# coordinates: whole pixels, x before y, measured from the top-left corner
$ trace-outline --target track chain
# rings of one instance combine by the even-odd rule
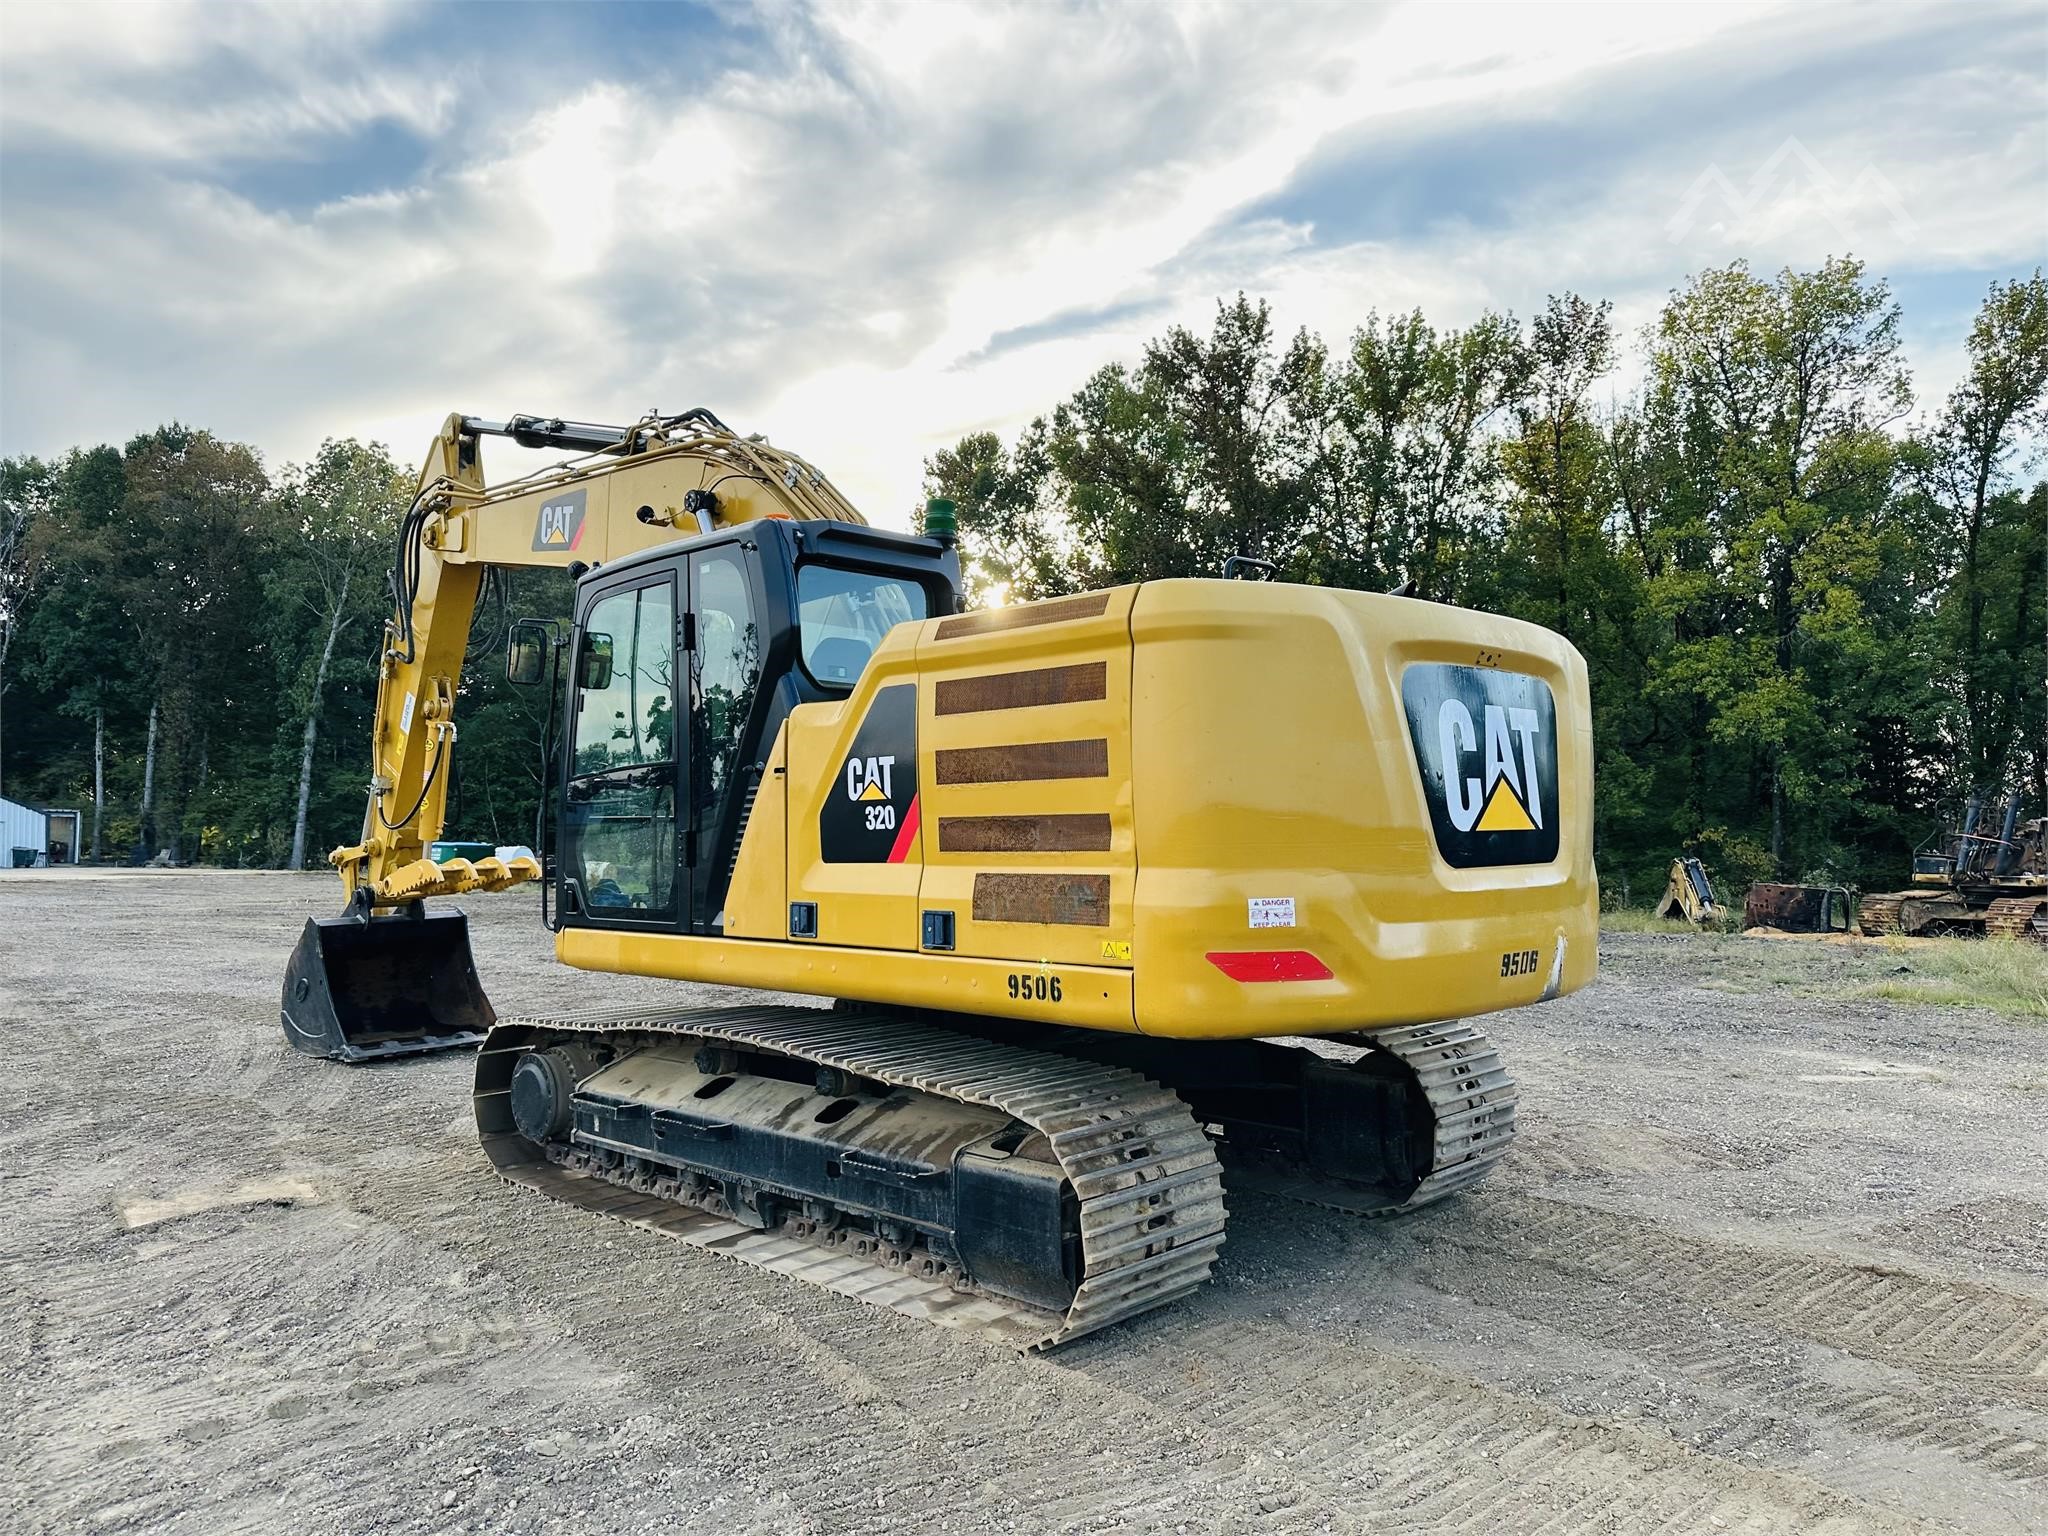
[[[1857,923],[1861,933],[1867,936],[1903,935],[1903,910],[1906,897],[1902,894],[1876,894],[1864,897],[1858,908]]]
[[[485,1150],[502,1177],[575,1205],[669,1234],[685,1242],[905,1314],[978,1333],[1023,1351],[1048,1348],[1180,1298],[1203,1284],[1225,1237],[1224,1190],[1214,1147],[1178,1097],[1136,1072],[987,1041],[885,1014],[848,1014],[798,1006],[530,1016],[499,1023],[479,1054],[475,1112]],[[511,1127],[507,1090],[512,1062],[536,1039],[579,1032],[646,1034],[732,1045],[844,1070],[859,1077],[1000,1111],[1044,1133],[1079,1202],[1083,1277],[1066,1312],[1054,1313],[984,1291],[963,1291],[949,1277],[891,1267],[878,1245],[829,1243],[782,1229],[764,1231],[639,1188],[627,1187],[558,1165]]]
[[[1985,912],[1986,935],[2048,944],[2048,896],[2025,896],[2001,898],[1992,902]]]

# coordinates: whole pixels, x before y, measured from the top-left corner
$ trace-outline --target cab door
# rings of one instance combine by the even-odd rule
[[[763,773],[762,685],[767,662],[761,585],[753,540],[733,539],[690,552],[687,558],[689,616],[686,622],[688,697],[688,812],[685,835],[695,932],[717,933],[742,833]]]
[[[689,893],[679,834],[678,807],[687,804],[687,725],[677,708],[679,608],[676,574],[672,566],[590,594],[577,630],[577,653],[571,671],[560,873],[564,919],[599,926],[673,931],[689,922]]]

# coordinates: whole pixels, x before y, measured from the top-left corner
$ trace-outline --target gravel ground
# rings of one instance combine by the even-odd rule
[[[302,920],[335,904],[328,879],[251,873],[0,874],[0,1004],[15,1084],[0,1107],[0,1341],[7,1363],[0,1526],[12,1531],[1394,1532],[1957,1532],[1996,1536],[2048,1530],[2048,1030],[1986,1013],[1789,995],[1882,976],[1898,959],[1881,947],[1637,934],[1609,939],[1596,987],[1489,1023],[1523,1085],[1523,1138],[1480,1192],[1390,1225],[1244,1196],[1214,1282],[1193,1300],[1028,1360],[544,1202],[492,1179],[472,1141],[466,1060],[443,1057],[348,1070],[287,1052],[275,1021],[281,967]],[[559,969],[525,896],[470,901],[479,967],[502,1012],[731,995]]]

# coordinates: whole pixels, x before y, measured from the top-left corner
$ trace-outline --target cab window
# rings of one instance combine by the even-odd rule
[[[828,687],[851,687],[885,634],[896,624],[924,619],[929,611],[924,587],[908,579],[812,563],[800,566],[797,573],[798,613],[802,664],[814,680]]]
[[[758,691],[760,669],[759,642],[746,566],[732,550],[718,550],[690,557],[698,641],[693,655],[690,697],[694,781],[697,805],[715,815],[736,775],[740,743]]]
[[[677,863],[676,771],[675,609],[672,584],[663,582],[603,596],[592,605],[584,621],[580,654],[609,655],[608,677],[602,664],[579,673],[574,683],[578,695],[564,821],[565,870],[577,877],[592,918],[640,920],[675,912]]]
[[[579,775],[666,761],[674,759],[674,614],[671,588],[665,584],[609,595],[593,605],[584,624],[586,648],[592,640],[608,640],[611,659],[609,680],[601,687],[583,689],[576,720],[573,773]]]

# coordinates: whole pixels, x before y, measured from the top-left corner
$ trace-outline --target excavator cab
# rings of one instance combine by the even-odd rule
[[[762,518],[655,547],[586,569],[578,576],[567,668],[548,668],[549,626],[522,619],[507,638],[507,677],[534,686],[557,674],[549,790],[552,836],[542,853],[543,877],[552,887],[552,925],[643,932],[720,934],[725,895],[777,730],[797,704],[845,696],[891,626],[955,612],[959,562],[950,541],[831,521]],[[476,1046],[497,1019],[473,964],[466,915],[414,901],[380,911],[364,889],[341,917],[309,919],[287,968],[281,1012],[286,1037],[301,1052],[347,1063]],[[487,875],[498,860],[480,859],[453,867]]]
[[[846,696],[891,627],[955,612],[958,562],[949,543],[857,525],[768,519],[651,550],[587,573],[579,580],[553,792],[558,806],[551,864],[560,926],[714,935],[724,931],[724,903],[742,836],[768,770],[769,748],[793,707]]]

